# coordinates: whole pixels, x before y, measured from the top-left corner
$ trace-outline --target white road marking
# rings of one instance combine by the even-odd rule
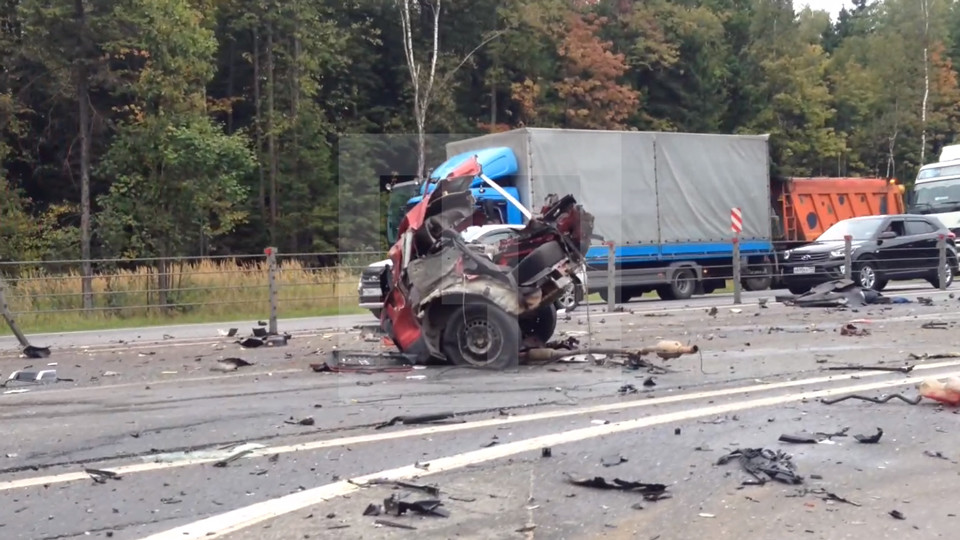
[[[407,480],[455,470],[532,451],[643,428],[756,408],[773,406],[808,399],[814,399],[841,394],[862,392],[911,384],[917,382],[909,378],[770,397],[675,412],[555,433],[427,461],[430,469],[424,470],[411,465],[366,475],[351,480],[359,485],[380,478],[396,480]],[[140,540],[209,540],[219,538],[262,522],[324,502],[333,498],[356,492],[361,488],[348,481],[340,481],[254,504],[145,537]],[[960,375],[960,371],[943,375],[944,377]]]
[[[696,400],[760,392],[863,378],[890,375],[890,372],[860,372],[852,373],[699,392],[625,402],[619,402],[593,406],[481,420],[459,424],[448,424],[383,433],[376,433],[281,446],[269,447],[254,451],[241,459],[247,459],[287,453],[310,451],[326,448],[371,443],[507,425],[624,410]],[[89,478],[86,474],[79,472],[17,479],[0,483],[0,492],[42,485],[79,481]],[[189,459],[181,461],[165,463],[150,462],[107,468],[119,474],[123,475],[205,464],[217,460],[211,459]],[[913,372],[960,366],[960,359],[915,366]]]

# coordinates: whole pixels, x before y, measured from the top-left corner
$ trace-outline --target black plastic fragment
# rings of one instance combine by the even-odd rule
[[[436,422],[450,419],[455,417],[454,412],[444,412],[440,413],[423,415],[399,416],[393,418],[375,427],[375,429],[380,429],[398,424],[399,423],[405,425],[422,424]]]
[[[602,477],[584,478],[575,478],[568,474],[566,476],[568,482],[577,486],[598,489],[634,492],[643,494],[645,499],[650,500],[657,500],[665,497],[666,486],[662,484],[646,483],[616,479],[611,483]]]
[[[88,474],[95,483],[102,484],[111,479],[116,480],[120,480],[122,476],[112,471],[88,468],[84,468],[84,472]]]
[[[377,519],[374,523],[378,525],[407,530],[416,530],[416,527],[386,520],[381,520]]]
[[[382,514],[382,509],[380,505],[375,504],[371,503],[366,508],[363,513],[364,516],[378,516]]]
[[[867,396],[855,395],[850,395],[830,400],[826,399],[821,400],[822,403],[829,405],[834,404],[849,399],[857,399],[871,402],[879,404],[883,404],[895,398],[912,405],[916,405],[920,403],[922,399],[920,395],[915,398],[908,398],[900,394],[892,394],[879,398],[875,398]]]
[[[896,519],[900,520],[904,520],[906,519],[904,514],[898,510],[893,510],[889,512],[889,516],[890,515]]]
[[[385,513],[396,516],[402,515],[408,512],[413,512],[422,515],[428,515],[442,517],[449,517],[449,512],[441,508],[443,503],[438,500],[424,500],[412,502],[408,502],[401,500],[394,494],[384,500],[383,507]]]
[[[757,480],[753,482],[745,482],[745,484],[757,484],[762,485],[771,480],[789,484],[803,484],[803,478],[797,474],[795,466],[790,455],[782,452],[759,448],[759,449],[748,448],[744,449],[738,449],[720,458],[716,464],[723,465],[735,459],[739,461],[744,470]]]
[[[546,447],[541,449],[541,457],[544,458],[548,458],[552,457],[552,449],[548,447]]]
[[[874,444],[879,442],[883,434],[883,430],[878,427],[876,434],[868,436],[862,435],[854,435],[855,438],[859,443]]]

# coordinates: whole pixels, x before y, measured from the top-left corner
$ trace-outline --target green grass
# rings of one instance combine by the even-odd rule
[[[172,281],[166,307],[159,307],[156,276],[150,268],[143,267],[95,276],[92,285],[95,310],[87,312],[82,310],[81,278],[77,272],[50,275],[38,270],[25,269],[14,279],[8,278],[7,301],[21,329],[27,334],[36,333],[91,330],[181,324],[188,324],[266,319],[269,315],[268,271],[265,263],[240,266],[231,260],[178,264],[170,270]],[[357,305],[357,286],[360,269],[308,268],[296,261],[284,261],[278,279],[278,317],[284,318],[365,313]],[[0,335],[10,335],[12,331],[4,324],[0,324]]]

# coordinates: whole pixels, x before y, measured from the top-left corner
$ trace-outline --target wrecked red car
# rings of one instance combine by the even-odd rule
[[[553,336],[557,321],[555,302],[570,283],[571,278],[582,265],[592,235],[593,217],[570,196],[550,196],[538,216],[533,216],[520,234],[502,241],[490,253],[481,245],[465,243],[459,232],[476,222],[478,210],[468,186],[478,175],[496,189],[496,185],[484,175],[476,159],[467,162],[438,183],[435,189],[407,213],[400,225],[398,240],[388,253],[392,263],[392,287],[385,299],[381,325],[399,350],[419,363],[436,359],[466,366],[501,369],[518,364],[520,348],[540,346]]]

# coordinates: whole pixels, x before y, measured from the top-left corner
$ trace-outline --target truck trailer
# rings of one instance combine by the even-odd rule
[[[594,240],[586,256],[588,292],[599,292],[606,300],[610,244],[614,253],[616,301],[621,303],[655,290],[662,299],[685,299],[696,293],[712,293],[732,277],[733,248],[730,213],[736,207],[742,216],[742,230],[739,235],[745,289],[761,290],[769,287],[776,259],[772,236],[768,135],[734,135],[525,128],[447,143],[448,164],[474,154],[496,162],[496,180],[508,194],[529,208],[539,208],[549,195],[570,194],[594,216]],[[471,187],[478,205],[486,205],[492,218],[508,223],[523,219],[504,195],[488,187],[478,178]],[[429,192],[431,185],[423,185],[423,193]]]

